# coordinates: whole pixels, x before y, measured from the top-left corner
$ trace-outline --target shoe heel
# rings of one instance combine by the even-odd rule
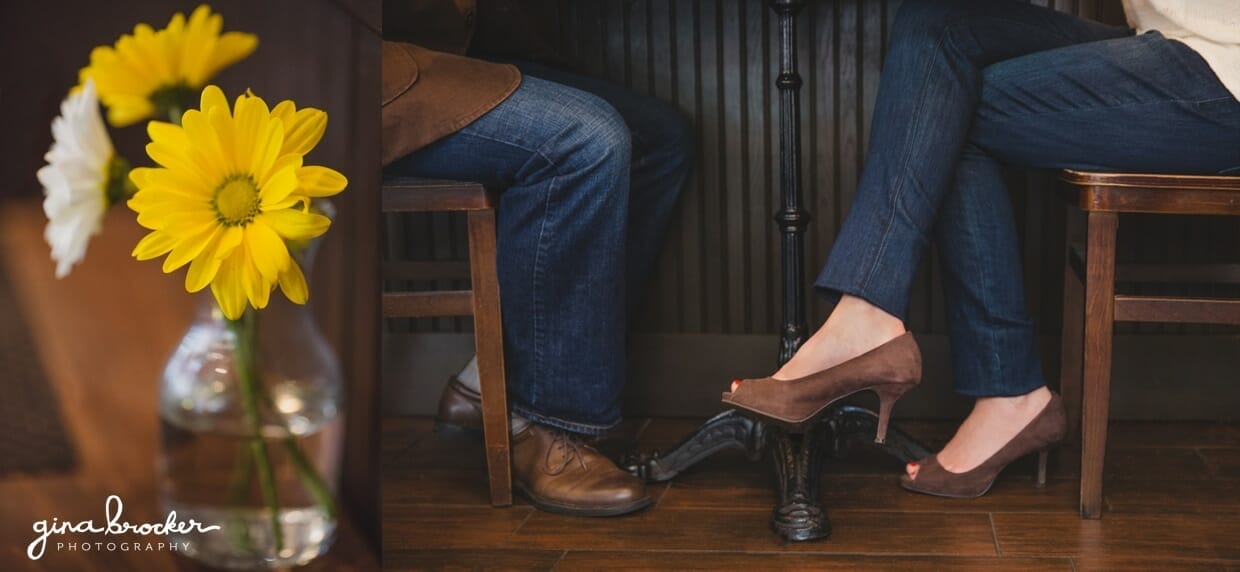
[[[878,395],[879,401],[879,410],[877,428],[875,443],[884,444],[889,423],[890,414],[896,401],[906,392],[912,387],[912,384],[889,384],[875,387],[874,392]]]
[[[1041,487],[1045,486],[1046,481],[1048,453],[1049,449],[1041,449],[1038,454],[1038,461],[1036,479],[1036,486]]]

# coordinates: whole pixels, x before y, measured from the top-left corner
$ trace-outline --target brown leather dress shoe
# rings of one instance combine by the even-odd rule
[[[527,428],[512,437],[511,448],[514,488],[520,492],[536,507],[546,511],[583,516],[617,516],[637,511],[650,506],[651,500],[642,481],[617,467],[612,461],[568,432],[531,422]]]
[[[483,426],[480,394],[467,387],[453,375],[442,392],[439,401],[435,427],[436,433],[447,436],[465,435],[474,436],[480,436]]]

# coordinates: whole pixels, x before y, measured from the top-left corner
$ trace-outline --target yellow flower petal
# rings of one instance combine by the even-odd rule
[[[259,218],[263,222],[269,225],[282,237],[287,240],[308,240],[322,235],[329,227],[331,223],[330,219],[321,215],[303,212],[295,209],[284,209],[282,210],[264,212]]]
[[[221,259],[215,256],[212,252],[218,244],[218,235],[212,241],[205,250],[204,255],[196,257],[190,265],[185,280],[185,287],[188,292],[197,292],[209,285],[216,276],[221,264]]]
[[[308,286],[304,275],[300,267],[294,260],[285,272],[281,272],[278,284],[285,296],[292,302],[298,304],[305,304],[309,298]]]
[[[226,67],[249,56],[256,48],[258,44],[258,37],[252,34],[237,32],[229,32],[221,35],[216,42],[212,56],[205,68],[206,76],[213,76]]]
[[[268,209],[288,198],[298,187],[297,171],[289,167],[275,173],[261,188],[261,198],[264,209]]]
[[[225,258],[231,256],[236,248],[243,242],[245,234],[243,228],[235,227],[228,227],[221,239],[214,256],[217,258]]]
[[[325,132],[328,117],[326,113],[318,109],[308,108],[297,110],[291,101],[282,101],[272,112],[273,116],[279,118],[285,127],[285,139],[282,153],[295,153],[303,155],[307,153],[317,145]]]
[[[269,110],[261,99],[242,95],[237,98],[234,107],[234,113],[235,139],[233,143],[237,170],[248,173],[258,173],[252,166],[256,164],[255,157],[255,149],[261,147],[265,148],[269,137],[268,128],[270,121]]]
[[[131,254],[138,260],[142,261],[152,259],[165,254],[171,251],[175,245],[175,240],[166,234],[158,231],[155,231],[148,234],[136,245]]]
[[[298,169],[302,167],[303,159],[301,155],[290,153],[279,156],[269,169],[265,178],[259,179],[259,187],[266,186],[270,181],[272,176],[279,174],[286,169]]]
[[[163,273],[170,273],[190,262],[202,252],[218,231],[217,228],[209,227],[196,234],[179,240],[163,263]]]
[[[208,85],[203,90],[200,96],[200,110],[205,113],[216,107],[222,108],[225,114],[230,114],[228,103],[223,91],[217,85]]]
[[[182,127],[173,123],[158,121],[150,121],[147,125],[147,132],[152,141],[164,144],[177,148],[185,148],[189,146],[189,141]]]
[[[246,228],[246,238],[245,242],[250,257],[264,279],[269,283],[275,283],[282,271],[286,270],[291,261],[287,247],[276,232],[260,220]]]
[[[347,187],[347,179],[339,172],[323,166],[306,166],[298,169],[297,173],[300,191],[310,197],[328,197],[338,194]]]
[[[250,258],[239,252],[242,257],[241,269],[242,283],[247,298],[252,306],[257,309],[262,309],[267,306],[274,283],[264,280]]]
[[[227,257],[221,262],[216,277],[211,283],[211,290],[223,314],[229,319],[235,320],[240,318],[246,309],[246,294],[241,284],[240,269],[241,255]]]

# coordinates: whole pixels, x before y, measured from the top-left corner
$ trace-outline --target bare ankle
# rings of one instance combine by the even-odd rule
[[[1025,394],[1016,396],[994,397],[988,397],[978,398],[978,404],[995,405],[1004,406],[1018,409],[1030,406],[1042,406],[1051,399],[1051,393],[1046,386],[1042,386]]]

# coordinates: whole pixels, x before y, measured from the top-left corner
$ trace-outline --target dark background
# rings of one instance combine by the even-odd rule
[[[595,2],[561,2],[559,38],[570,66],[674,103],[697,126],[697,170],[681,204],[633,336],[627,413],[635,415],[704,415],[719,411],[718,394],[735,377],[769,374],[775,362],[780,314],[779,234],[771,218],[778,206],[778,101],[773,85],[777,69],[775,16],[765,2],[728,0],[606,0]],[[827,310],[810,288],[854,195],[864,156],[885,48],[898,0],[809,1],[799,23],[804,198],[813,219],[805,235],[810,326],[820,324]],[[1235,417],[1230,407],[1240,396],[1233,383],[1240,368],[1238,330],[1188,325],[1119,324],[1112,415],[1118,418]],[[1011,171],[1010,182],[1022,244],[1028,305],[1043,337],[1047,381],[1058,378],[1058,337],[1061,326],[1064,207],[1056,192],[1054,173]],[[471,353],[467,320],[441,319],[393,324],[386,341],[385,408],[428,413],[443,382]],[[1121,218],[1119,261],[1173,262],[1240,261],[1240,219],[1130,216]],[[961,414],[969,403],[951,396],[944,307],[936,254],[930,252],[915,279],[909,325],[919,335],[927,361],[926,390],[901,403],[900,412],[927,418]],[[391,253],[423,259],[451,259],[464,257],[463,221],[445,214],[392,220]],[[1120,0],[1042,0],[1034,3],[1114,24],[1124,23]],[[1142,291],[1212,295],[1236,294],[1236,288],[1163,286]],[[1221,390],[1224,400],[1201,397]]]
[[[311,162],[335,167],[349,178],[349,188],[335,200],[339,213],[327,237],[311,286],[313,306],[327,337],[340,354],[348,386],[347,434],[342,489],[348,505],[374,543],[378,544],[377,437],[376,395],[377,273],[379,142],[380,0],[214,0],[209,5],[224,17],[224,29],[257,33],[260,45],[251,56],[226,70],[214,80],[231,97],[249,87],[271,104],[283,99],[326,110],[330,116],[324,139],[310,155]],[[200,2],[185,0],[126,0],[118,3],[89,0],[28,1],[0,0],[0,198],[37,198],[41,190],[34,176],[51,141],[50,123],[69,88],[76,84],[78,70],[88,63],[91,47],[112,43],[140,21],[161,29],[175,11],[189,14]],[[143,124],[110,131],[120,153],[136,165],[151,164],[142,148],[146,136]],[[186,295],[185,304],[196,304],[194,297]]]

